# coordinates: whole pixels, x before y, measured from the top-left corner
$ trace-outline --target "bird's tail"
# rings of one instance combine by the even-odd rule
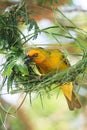
[[[81,105],[79,101],[74,92],[72,92],[72,97],[71,101],[65,96],[70,110],[74,110],[76,107],[77,109],[81,108]]]
[[[70,82],[65,84],[61,87],[65,97],[66,97],[67,102],[70,110],[74,110],[76,107],[77,109],[81,108],[81,105],[78,99],[73,91],[73,86],[72,82]]]

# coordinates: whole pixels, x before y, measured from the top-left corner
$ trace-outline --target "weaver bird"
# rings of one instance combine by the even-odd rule
[[[29,50],[27,54],[27,55],[29,62],[34,62],[36,65],[41,74],[46,74],[54,70],[54,69],[58,70],[55,72],[58,73],[60,71],[67,69],[69,66],[70,68],[70,66],[69,62],[61,51],[56,49],[57,50],[52,50],[40,48],[34,48],[30,50]],[[66,97],[67,102],[70,110],[74,110],[74,108],[80,108],[81,106],[81,105],[73,90],[73,86],[72,82],[68,82],[70,83],[65,83],[65,84],[61,86],[61,88],[65,97]]]

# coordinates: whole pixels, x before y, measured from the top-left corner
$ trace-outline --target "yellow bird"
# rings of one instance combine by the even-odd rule
[[[63,53],[59,50],[55,49],[56,50],[52,50],[40,48],[34,48],[30,50],[29,50],[27,54],[27,55],[31,62],[34,62],[39,70],[41,74],[46,74],[54,70],[55,69],[56,69],[56,73],[58,73],[60,71],[67,69],[69,66],[70,68],[70,65],[68,61],[65,57]],[[68,82],[70,83],[66,83],[62,86],[61,87],[62,90],[64,95],[65,96],[70,110],[74,110],[74,108],[80,108],[81,106],[81,105],[73,90],[73,86],[72,82]]]

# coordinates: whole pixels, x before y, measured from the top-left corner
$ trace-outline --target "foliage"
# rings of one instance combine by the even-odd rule
[[[16,87],[19,85],[16,83],[15,82],[20,82],[17,80],[23,81],[21,80],[25,80],[29,78],[28,74],[29,74],[27,66],[24,64],[23,60],[25,56],[25,53],[23,49],[24,49],[21,37],[19,36],[22,35],[24,40],[25,40],[25,37],[19,29],[18,26],[19,22],[22,22],[29,25],[28,30],[30,31],[34,26],[35,32],[33,33],[35,33],[33,38],[36,38],[38,34],[37,35],[37,30],[39,29],[36,23],[33,19],[28,18],[27,15],[26,8],[26,7],[22,5],[24,5],[24,3],[21,3],[21,5],[19,4],[16,5],[11,7],[6,10],[5,11],[5,12],[0,15],[1,22],[0,23],[0,47],[1,53],[5,55],[5,61],[2,65],[3,69],[2,67],[3,74],[2,74],[4,78],[3,82],[3,86],[6,80],[7,82],[7,88],[8,92],[12,87],[13,83],[15,83]],[[32,67],[30,73],[33,72]],[[26,12],[26,13],[22,13],[25,12]]]

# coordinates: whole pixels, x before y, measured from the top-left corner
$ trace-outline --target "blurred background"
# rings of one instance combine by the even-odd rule
[[[11,95],[7,93],[6,87],[1,91],[0,102],[0,130],[87,130],[87,80],[86,78],[84,79],[79,80],[80,85],[80,89],[78,93],[79,99],[81,100],[82,108],[79,110],[70,111],[68,108],[66,101],[61,91],[59,90],[55,90],[48,95],[44,94],[42,99],[34,94],[31,95],[32,99],[31,100],[28,94],[25,100],[26,95],[21,93],[22,94],[15,94]],[[72,27],[72,25],[74,24],[79,28],[85,31],[84,34],[87,30],[87,0],[60,0],[57,4],[53,2],[50,6],[49,2],[45,5],[42,6],[42,1],[40,0],[26,0],[27,6],[29,7],[28,9],[33,11],[32,15],[31,13],[31,18],[35,19],[40,29],[46,28],[54,25],[58,25],[60,24],[64,26],[68,25]],[[68,58],[72,66],[75,63],[82,58],[78,55],[79,56],[71,55],[77,53],[79,54],[82,51],[80,47],[83,46],[86,50],[87,46],[87,38],[85,37],[84,37],[83,33],[79,33],[77,30],[73,31],[70,28],[69,32],[69,36],[73,36],[73,39],[60,36],[58,39],[53,37],[53,35],[48,35],[53,32],[57,32],[59,30],[55,29],[51,29],[48,34],[43,33],[39,34],[37,38],[34,40],[29,40],[29,42],[27,42],[27,46],[32,46],[48,48],[53,48],[53,49],[57,48],[61,50],[66,50],[71,54]],[[20,2],[20,0],[0,0],[0,8],[5,9],[9,6],[13,5],[18,2]],[[25,36],[29,33],[26,31],[26,26],[22,25],[20,27]],[[66,34],[67,37],[67,32],[62,32],[64,31],[60,29],[60,34]],[[74,38],[76,38],[79,40],[80,44],[78,45]],[[0,57],[0,61],[2,64],[3,60],[2,57]],[[0,77],[0,85],[2,82],[2,77]],[[71,22],[72,20],[73,24],[71,24],[70,20]],[[14,113],[15,109],[17,111]],[[20,104],[22,104],[21,108]],[[13,114],[9,114],[9,112],[11,113]],[[58,11],[60,10],[61,12]]]

